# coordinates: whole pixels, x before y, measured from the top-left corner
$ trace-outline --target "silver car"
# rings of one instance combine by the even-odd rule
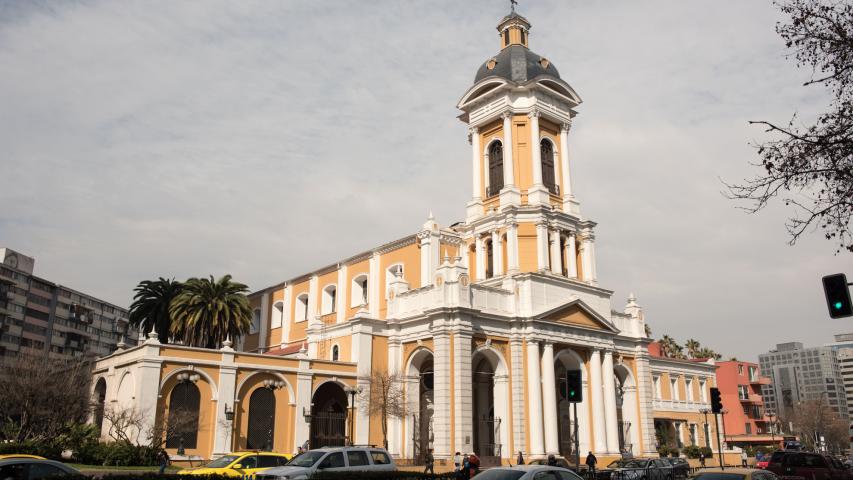
[[[386,450],[381,448],[365,447],[339,447],[335,448],[322,448],[308,451],[293,458],[284,466],[259,471],[255,475],[255,480],[302,480],[319,471],[395,471],[397,468],[393,460]]]
[[[476,480],[583,480],[579,476],[570,470],[563,468],[544,465],[519,465],[521,466],[491,468],[475,476]]]

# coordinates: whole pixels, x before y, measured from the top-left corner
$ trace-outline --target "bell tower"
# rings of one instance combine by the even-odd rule
[[[474,82],[456,106],[463,112],[458,118],[468,125],[471,151],[472,196],[466,207],[466,225],[473,233],[471,264],[480,265],[469,268],[476,280],[522,272],[546,272],[586,282],[595,283],[592,230],[595,224],[581,216],[579,204],[574,194],[570,157],[570,129],[582,99],[560,75],[555,65],[548,59],[531,51],[529,45],[531,23],[513,10],[497,24],[500,51],[483,63],[476,72]]]

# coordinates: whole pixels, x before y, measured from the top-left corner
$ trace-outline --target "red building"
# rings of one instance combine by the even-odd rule
[[[776,420],[775,412],[766,412],[761,392],[761,385],[769,384],[771,380],[767,377],[761,376],[758,365],[754,363],[737,361],[717,361],[716,382],[720,390],[724,411],[723,419],[725,440],[729,445],[742,446],[770,445],[782,441],[778,429],[771,432],[771,422]]]

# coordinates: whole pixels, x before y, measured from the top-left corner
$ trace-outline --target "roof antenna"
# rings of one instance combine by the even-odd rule
[[[518,3],[517,0],[510,0],[511,6],[511,13],[515,13],[515,7]]]

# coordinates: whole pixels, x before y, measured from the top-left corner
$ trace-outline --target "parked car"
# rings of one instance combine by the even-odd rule
[[[666,458],[634,458],[614,461],[605,469],[599,470],[597,478],[601,479],[620,480],[673,480],[673,466]]]
[[[214,460],[200,467],[185,469],[177,472],[182,475],[206,475],[215,474],[233,477],[241,477],[253,475],[258,471],[287,464],[293,455],[270,452],[234,452]]]
[[[318,471],[394,471],[398,468],[386,450],[381,448],[353,446],[355,447],[322,448],[308,451],[293,458],[287,465],[264,470],[255,474],[255,480],[299,480],[307,478]]]
[[[757,460],[755,464],[755,468],[758,469],[766,469],[769,463],[770,457],[771,456],[766,456],[760,460]]]
[[[0,460],[0,480],[35,480],[52,479],[76,477],[82,477],[81,473],[75,469],[60,462],[37,458],[27,458],[17,457]]]
[[[746,468],[728,468],[722,469],[716,468],[703,469],[691,479],[694,480],[780,480],[774,473],[764,470],[758,470]]]
[[[689,476],[691,467],[686,459],[678,457],[670,457],[665,459],[671,464],[672,468],[672,478],[677,479],[685,479]]]
[[[478,480],[582,480],[579,476],[570,470],[563,468],[544,465],[520,465],[511,467],[501,467],[491,468],[480,473],[475,478]]]
[[[821,480],[853,480],[853,474],[839,462],[826,455],[796,451],[775,451],[771,457],[765,470],[773,473],[781,477],[798,477]]]
[[[17,458],[21,458],[40,459],[44,461],[45,457],[35,455],[25,454],[2,454],[4,455],[0,455],[0,460],[3,460]]]
[[[556,466],[567,469],[574,470],[573,466],[570,465],[566,459],[557,457],[556,460],[557,465]],[[528,462],[528,465],[543,465],[547,466],[547,459],[533,459]]]

